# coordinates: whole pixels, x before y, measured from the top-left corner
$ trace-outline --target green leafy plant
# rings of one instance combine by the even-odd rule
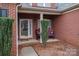
[[[48,39],[48,26],[49,22],[48,21],[44,19],[45,20],[41,20],[41,25],[42,31],[41,35],[42,39],[42,42],[45,48],[46,44],[46,43]]]
[[[7,56],[11,55],[10,52],[11,54],[12,41],[12,24],[13,20],[10,18],[4,17],[0,17],[0,55],[3,56]]]

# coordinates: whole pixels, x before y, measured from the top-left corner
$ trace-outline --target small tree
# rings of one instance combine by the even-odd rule
[[[13,20],[9,18],[5,17],[0,17],[0,55],[3,56],[9,56],[11,52],[12,42],[12,24]]]
[[[42,31],[41,35],[42,39],[42,44],[43,42],[44,47],[46,47],[46,43],[48,39],[48,26],[49,22],[48,21],[44,19],[45,20],[41,20],[41,25]]]

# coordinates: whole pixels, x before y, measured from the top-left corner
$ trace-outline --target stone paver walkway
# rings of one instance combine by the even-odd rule
[[[38,56],[34,49],[30,46],[28,47],[26,47],[22,48],[21,53],[20,52],[19,56]]]

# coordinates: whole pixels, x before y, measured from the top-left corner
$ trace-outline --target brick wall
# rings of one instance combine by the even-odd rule
[[[62,15],[57,18],[54,22],[54,29],[56,37],[62,41],[65,42],[72,44],[74,46],[75,46],[79,47],[79,10],[75,10],[75,11]]]
[[[9,14],[9,16],[13,18],[14,19],[13,28],[13,34],[12,47],[12,55],[16,55],[16,50],[17,52],[16,45],[16,4],[8,4]]]
[[[10,17],[14,20],[13,25],[13,31],[12,34],[13,32],[12,37],[12,50],[10,51],[12,51],[11,55],[16,55],[16,4],[10,4],[6,3],[8,4],[4,3],[0,3],[0,8],[3,8],[8,9],[8,13],[9,11],[8,16]]]

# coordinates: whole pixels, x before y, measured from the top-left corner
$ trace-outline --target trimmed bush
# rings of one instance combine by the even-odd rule
[[[49,22],[44,19],[45,20],[41,20],[41,25],[42,31],[41,35],[42,39],[42,42],[45,48],[46,45],[46,41],[48,40],[48,26]]]
[[[12,27],[13,19],[5,17],[0,17],[0,55],[3,56],[10,56],[11,54],[12,41]]]

